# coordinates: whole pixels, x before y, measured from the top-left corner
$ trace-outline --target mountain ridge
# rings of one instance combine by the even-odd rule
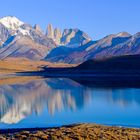
[[[39,25],[36,24],[33,26],[24,22],[13,16],[8,16],[0,19],[0,59],[5,59],[8,57],[24,57],[28,59],[35,60],[41,60],[58,63],[56,62],[75,64],[79,64],[91,59],[99,59],[108,58],[116,56],[127,55],[131,55],[140,54],[140,34],[139,32],[133,35],[130,34],[124,31],[116,34],[107,35],[107,36],[101,39],[97,40],[92,40],[86,33],[79,29],[75,28],[65,29],[62,32],[59,28],[55,28],[50,24],[48,25],[46,33],[43,32]]]

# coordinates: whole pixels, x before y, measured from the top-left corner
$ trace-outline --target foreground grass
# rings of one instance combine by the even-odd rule
[[[66,126],[58,128],[53,128],[44,130],[28,131],[24,131],[16,133],[1,134],[0,137],[0,139],[6,140],[7,139],[20,140],[24,139],[31,140],[139,140],[140,138],[140,129],[130,128],[113,127],[97,125],[93,124],[78,124],[80,125]]]

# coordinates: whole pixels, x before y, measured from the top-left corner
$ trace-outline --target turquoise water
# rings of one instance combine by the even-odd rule
[[[104,124],[109,125],[114,125],[134,127],[140,127],[140,89],[136,88],[108,88],[90,87],[82,85],[72,80],[63,78],[50,78],[46,79],[34,80],[33,81],[15,84],[8,84],[0,85],[0,129],[15,128],[29,128],[44,127],[57,126],[83,122]]]

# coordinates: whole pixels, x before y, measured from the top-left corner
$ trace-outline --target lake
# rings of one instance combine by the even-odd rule
[[[58,126],[77,123],[82,123],[84,122],[89,123],[93,123],[109,125],[113,125],[135,127],[140,127],[140,88],[108,87],[99,87],[93,86],[83,85],[70,79],[64,78],[46,78],[32,79],[28,78],[31,79],[26,81],[12,82],[0,83],[0,129],[15,128],[28,128],[45,127]]]

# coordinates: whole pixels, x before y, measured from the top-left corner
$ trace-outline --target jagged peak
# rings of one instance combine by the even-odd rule
[[[115,35],[118,37],[130,37],[132,35],[127,32],[119,32],[119,33]]]
[[[41,32],[42,32],[42,31],[41,27],[37,24],[35,24],[34,27],[35,30]]]
[[[65,30],[64,28],[63,35],[64,36],[70,33],[75,32],[75,33],[79,31],[82,32],[80,29],[76,28],[66,28]]]
[[[73,32],[76,33],[87,34],[85,32],[77,28],[71,28],[67,29],[64,29],[63,32],[63,36],[69,34]]]
[[[48,24],[47,27],[47,29],[46,34],[48,38],[54,38],[54,29],[52,24]]]
[[[21,21],[16,17],[14,16],[6,16],[0,19],[0,23],[2,24],[9,29],[16,30],[17,29],[25,23]]]

